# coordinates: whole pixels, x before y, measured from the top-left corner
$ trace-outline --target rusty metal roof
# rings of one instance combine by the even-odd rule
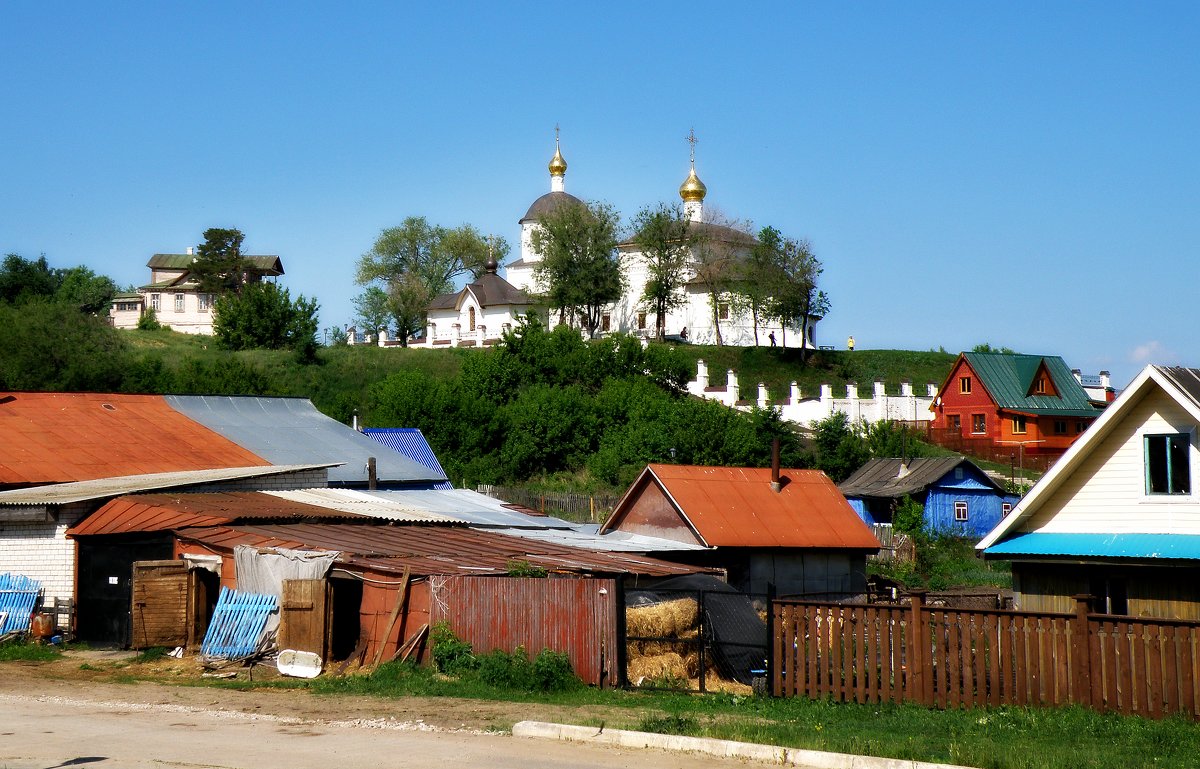
[[[13,392],[0,395],[0,486],[24,486],[173,471],[269,465],[267,461],[207,428],[169,406],[162,396],[110,394]]]
[[[373,518],[308,504],[259,492],[219,492],[205,493],[172,494],[166,493],[129,495],[111,501],[68,531],[67,536],[81,536],[169,530],[177,528],[217,526],[247,520],[341,520],[371,523]]]
[[[513,562],[522,562],[554,572],[593,574],[628,574],[657,577],[702,572],[707,570],[630,554],[597,552],[540,542],[497,533],[457,527],[373,526],[342,524],[289,524],[285,525],[234,525],[174,529],[180,539],[197,542],[215,549],[231,551],[237,545],[335,551],[342,552],[341,562],[398,574],[407,566],[417,575],[505,575]]]
[[[59,505],[171,488],[189,487],[325,468],[328,464],[310,465],[268,465],[243,468],[225,468],[210,470],[194,470],[96,479],[0,491],[0,506],[15,505]]]
[[[782,489],[778,492],[771,489],[771,470],[766,468],[711,467],[651,464],[646,468],[619,503],[600,531],[619,530],[621,521],[649,484],[656,484],[667,496],[683,520],[707,545],[721,547],[751,547],[877,550],[881,545],[829,478],[819,470],[781,470]]]

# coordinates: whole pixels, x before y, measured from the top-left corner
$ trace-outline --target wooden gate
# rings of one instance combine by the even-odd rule
[[[132,620],[131,647],[135,649],[185,646],[188,642],[189,617],[188,565],[179,559],[159,561],[141,561],[133,563],[131,616]]]
[[[323,579],[311,580],[284,580],[281,606],[278,648],[317,653],[325,661],[328,651],[329,600],[327,582]]]

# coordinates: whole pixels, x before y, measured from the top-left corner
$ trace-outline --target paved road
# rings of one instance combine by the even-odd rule
[[[433,730],[422,724],[383,720],[317,721],[267,713],[248,713],[204,707],[137,702],[136,698],[95,699],[82,689],[78,694],[40,693],[0,693],[0,769],[43,769],[77,767],[104,769],[349,769],[476,767],[491,769],[593,769],[621,767],[644,769],[685,769],[746,767],[747,762],[649,750],[630,750],[462,731]]]

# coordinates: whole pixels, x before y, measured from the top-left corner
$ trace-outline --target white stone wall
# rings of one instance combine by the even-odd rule
[[[917,396],[910,383],[901,382],[899,394],[889,394],[883,381],[874,382],[869,397],[860,397],[857,384],[847,384],[845,396],[835,398],[831,385],[823,384],[816,397],[805,397],[796,383],[792,383],[788,393],[771,394],[762,383],[742,386],[734,370],[710,374],[706,363],[702,360],[697,362],[697,378],[687,384],[687,391],[692,395],[719,402],[730,407],[748,410],[754,407],[777,409],[783,419],[806,426],[826,418],[836,412],[846,413],[851,421],[927,421],[931,419],[930,407],[937,393],[937,386],[931,383],[924,386],[925,393]]]

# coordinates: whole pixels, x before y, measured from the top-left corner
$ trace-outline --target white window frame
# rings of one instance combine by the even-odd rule
[[[956,522],[965,522],[969,520],[969,512],[967,502],[962,500],[958,500],[954,502],[954,513]]]
[[[150,295],[150,308],[156,312],[161,311],[161,295],[156,293]]]
[[[174,296],[174,312],[179,313],[185,312],[186,306],[186,302],[185,295],[181,293],[176,293]]]

